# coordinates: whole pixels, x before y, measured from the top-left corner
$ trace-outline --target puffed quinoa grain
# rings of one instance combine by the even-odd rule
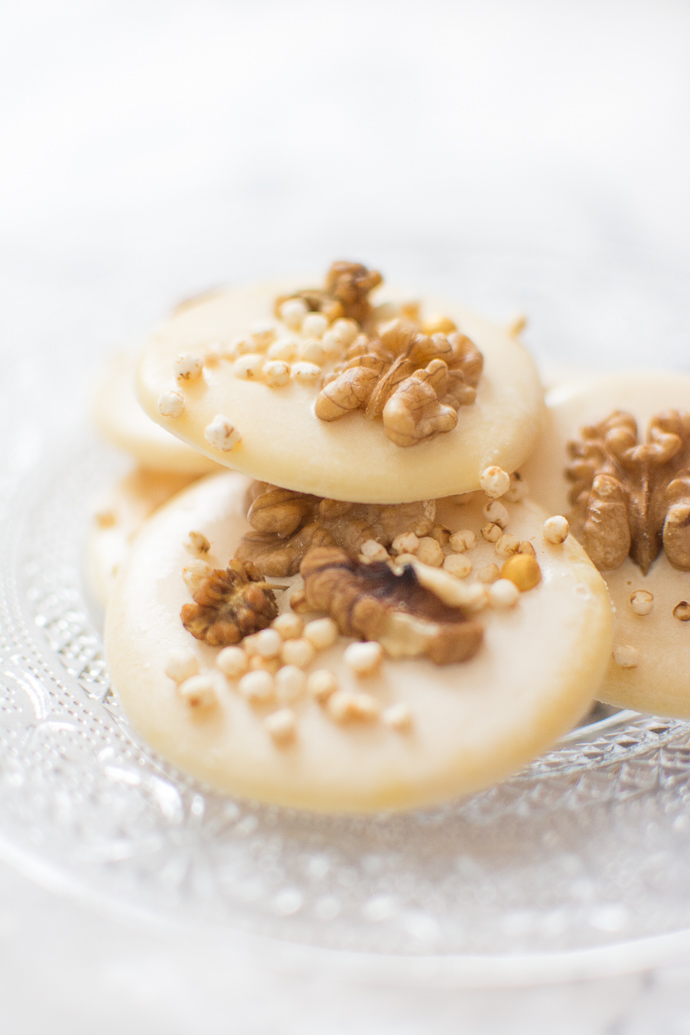
[[[279,632],[273,628],[267,628],[260,631],[256,634],[256,653],[266,659],[276,658],[280,655],[284,641]]]
[[[644,590],[638,590],[633,593],[630,598],[630,604],[634,613],[640,616],[645,616],[652,612],[654,600],[653,594]]]
[[[329,696],[326,700],[326,708],[329,715],[332,719],[338,722],[344,722],[348,720],[352,717],[352,706],[355,695],[353,691],[342,689],[338,689]]]
[[[483,514],[487,521],[497,524],[501,529],[505,529],[508,523],[509,517],[508,511],[502,503],[497,500],[492,500],[483,507]]]
[[[468,529],[464,529],[456,532],[451,535],[449,541],[449,545],[452,550],[457,553],[461,553],[476,547],[476,536],[474,532]]]
[[[476,574],[479,581],[485,584],[489,584],[498,580],[500,576],[500,571],[498,567],[495,563],[491,563],[481,568]]]
[[[265,359],[263,355],[256,353],[249,353],[238,358],[233,365],[233,374],[238,378],[248,380],[261,380],[263,376],[263,370]]]
[[[338,637],[338,628],[335,622],[330,618],[326,617],[309,622],[305,625],[303,634],[304,638],[310,642],[317,651],[327,649],[335,643]]]
[[[352,717],[359,720],[368,721],[374,720],[380,715],[381,709],[380,702],[370,694],[363,692],[354,692],[353,699],[351,705],[351,711]]]
[[[498,556],[504,560],[518,552],[520,544],[520,542],[516,536],[510,533],[504,533],[497,541],[495,545],[495,550]]]
[[[323,314],[315,312],[308,312],[303,320],[301,328],[302,334],[306,337],[321,338],[328,328],[328,320]]]
[[[187,380],[194,380],[201,376],[203,368],[203,361],[200,357],[185,354],[178,357],[175,363],[174,369],[176,377],[178,381]]]
[[[315,655],[315,649],[309,641],[304,638],[285,640],[281,650],[281,658],[284,664],[291,664],[303,669],[308,667],[313,662]]]
[[[675,618],[683,622],[690,621],[690,603],[682,599],[674,608],[672,613]]]
[[[282,321],[292,330],[299,330],[308,311],[307,304],[301,299],[289,299],[280,306],[279,314]]]
[[[248,658],[245,652],[241,647],[235,646],[229,646],[222,649],[216,657],[216,665],[221,672],[229,679],[238,679],[246,673],[248,669]]]
[[[165,669],[165,674],[179,684],[199,673],[199,664],[197,656],[191,649],[185,648],[177,648],[172,650],[168,658]]]
[[[284,640],[300,638],[304,627],[304,621],[300,616],[290,612],[286,612],[277,616],[272,623],[272,627],[278,631]]]
[[[334,693],[339,689],[339,682],[337,676],[329,670],[323,669],[319,669],[312,672],[307,679],[307,689],[309,694],[322,704]]]
[[[293,739],[296,732],[296,719],[293,711],[289,708],[284,707],[276,711],[265,717],[264,722],[264,726],[271,736],[274,741],[278,744],[283,744]]]
[[[472,562],[462,554],[451,554],[445,557],[443,564],[443,569],[457,578],[463,579],[469,574],[472,569]]]
[[[638,665],[639,657],[639,651],[633,645],[619,645],[614,648],[613,653],[614,662],[621,668],[633,668]]]
[[[457,330],[457,326],[453,320],[447,316],[438,314],[431,316],[422,323],[422,332],[429,336],[439,333],[445,335],[453,333]]]
[[[235,448],[242,440],[242,436],[232,423],[226,418],[221,415],[216,415],[213,420],[205,429],[205,439],[211,446],[224,452],[228,452]]]
[[[414,554],[418,547],[420,541],[418,536],[413,532],[399,534],[393,541],[391,545],[391,550],[396,554]]]
[[[256,349],[260,351],[264,351],[272,344],[276,337],[276,332],[275,327],[271,324],[258,324],[253,327],[250,332],[250,336]]]
[[[389,555],[385,548],[375,540],[371,539],[365,541],[362,545],[360,551],[361,558],[367,561],[380,560],[387,560]]]
[[[418,547],[416,551],[416,556],[418,560],[433,567],[439,567],[443,564],[444,556],[443,551],[439,543],[428,535],[420,538]]]
[[[482,527],[481,532],[483,537],[486,541],[496,544],[501,537],[503,531],[498,524],[490,523]]]
[[[283,702],[290,703],[297,700],[303,696],[306,689],[307,679],[303,670],[297,666],[291,665],[284,665],[278,671],[275,676],[275,686],[278,699]]]
[[[212,569],[207,562],[198,558],[189,562],[182,570],[182,576],[187,587],[192,595],[199,587],[201,583],[208,575]]]
[[[176,418],[183,414],[185,406],[183,397],[180,393],[173,391],[164,392],[159,398],[158,403],[158,410],[161,415]]]
[[[489,602],[492,607],[498,609],[508,609],[513,607],[519,598],[520,592],[515,583],[508,579],[500,578],[488,588]]]
[[[532,557],[536,557],[536,552],[531,542],[524,540],[526,541],[521,541],[518,550],[519,554],[527,555]]]
[[[197,673],[178,685],[178,695],[190,708],[201,709],[209,707],[216,703],[217,697],[216,686],[211,676]]]
[[[321,375],[321,368],[312,363],[300,361],[293,364],[292,369],[292,378],[299,383],[312,384],[316,382]]]
[[[381,645],[374,641],[352,643],[345,649],[343,657],[346,664],[357,676],[365,676],[373,674],[379,670],[383,657],[383,651]]]
[[[265,383],[270,387],[282,387],[289,382],[291,374],[289,365],[286,362],[277,360],[270,360],[264,365],[263,372]]]
[[[410,708],[405,702],[398,702],[384,709],[382,716],[382,721],[391,728],[397,731],[405,731],[410,729],[412,724],[412,713]]]
[[[504,499],[509,502],[519,502],[527,496],[529,491],[526,482],[519,474],[516,473],[511,476],[511,482],[510,487],[504,495]]]
[[[275,687],[273,675],[265,670],[260,669],[251,671],[240,678],[238,685],[239,692],[251,703],[261,704],[269,701],[274,697]]]
[[[327,360],[337,360],[341,358],[344,350],[342,345],[338,341],[332,330],[328,330],[323,336],[321,343]]]
[[[308,339],[302,342],[299,348],[299,359],[308,362],[320,367],[325,363],[328,357],[326,349],[320,340],[315,339]]]
[[[189,531],[189,539],[184,544],[185,549],[190,553],[198,556],[208,553],[210,549],[210,543],[208,539],[204,534],[194,530]]]
[[[339,345],[345,348],[352,344],[359,333],[359,326],[356,321],[348,318],[338,318],[332,325],[331,331]]]
[[[489,466],[482,471],[479,478],[481,489],[489,496],[495,499],[505,494],[510,489],[510,477],[508,473],[498,466]]]
[[[552,545],[560,545],[564,543],[568,536],[569,532],[569,525],[567,520],[564,516],[558,515],[550,516],[544,523],[543,528],[543,536],[546,542]]]
[[[283,338],[273,343],[269,348],[267,354],[269,360],[276,360],[290,363],[297,359],[299,352],[299,348],[297,342],[289,338]]]

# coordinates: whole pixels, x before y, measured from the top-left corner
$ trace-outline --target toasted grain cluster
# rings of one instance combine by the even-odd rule
[[[639,442],[636,420],[626,412],[616,411],[601,423],[583,428],[580,439],[569,443],[570,464],[565,474],[574,483],[569,496],[574,508],[571,517],[574,532],[598,568],[605,570],[618,568],[629,555],[645,574],[663,547],[670,565],[681,570],[690,571],[690,414],[674,411],[659,413],[649,421],[646,442]]]

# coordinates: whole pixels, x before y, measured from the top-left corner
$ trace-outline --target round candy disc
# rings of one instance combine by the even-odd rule
[[[368,811],[419,806],[477,790],[520,768],[569,730],[588,707],[610,654],[610,604],[601,578],[572,537],[555,547],[542,538],[543,511],[529,502],[506,503],[506,533],[533,545],[542,578],[536,586],[517,595],[513,585],[493,583],[492,565],[505,563],[494,544],[483,537],[485,496],[477,492],[465,506],[440,501],[436,518],[450,529],[472,532],[464,557],[471,569],[462,581],[497,599],[474,617],[484,628],[483,644],[469,661],[438,666],[424,657],[385,659],[374,674],[356,675],[345,653],[352,640],[342,636],[302,662],[308,679],[318,670],[332,673],[346,697],[321,699],[297,677],[286,699],[279,691],[249,700],[242,682],[222,674],[217,663],[222,649],[194,638],[182,625],[179,612],[192,600],[181,571],[191,563],[185,543],[193,530],[207,539],[211,549],[202,558],[214,567],[225,567],[248,527],[244,514],[248,481],[232,472],[198,481],[152,516],[139,534],[114,590],[107,616],[106,647],[113,684],[134,727],[164,758],[220,790],[278,804],[321,811]],[[297,577],[276,580],[290,588],[277,595],[281,611],[289,611],[289,599],[302,580]],[[355,699],[361,703],[356,717],[333,707]]]
[[[483,353],[484,366],[473,403],[458,406],[457,426],[411,446],[401,446],[386,436],[381,416],[366,416],[362,408],[349,411],[339,419],[322,419],[314,412],[323,381],[345,353],[328,335],[328,327],[308,320],[296,331],[274,315],[275,298],[299,287],[294,281],[254,286],[216,294],[173,316],[146,342],[139,367],[138,390],[142,406],[153,420],[218,462],[279,486],[341,500],[384,503],[410,501],[475,490],[482,470],[496,464],[510,473],[528,456],[540,428],[543,404],[541,387],[532,359],[514,336],[454,304],[425,299],[424,313],[442,313]],[[386,301],[391,296],[384,287],[380,293]],[[419,421],[428,419],[420,409]]]

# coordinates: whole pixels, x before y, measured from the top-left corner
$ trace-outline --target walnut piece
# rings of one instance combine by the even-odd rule
[[[569,498],[574,507],[571,518],[572,530],[598,568],[605,570],[619,567],[629,554],[645,575],[663,546],[669,563],[679,570],[690,571],[690,414],[672,410],[657,414],[649,422],[646,442],[639,443],[636,420],[628,413],[616,411],[601,423],[583,428],[580,439],[569,443],[568,450],[572,461],[565,474],[573,483]]]
[[[242,538],[235,555],[238,560],[253,562],[264,575],[282,577],[297,574],[303,556],[313,547],[339,546],[356,555],[369,539],[389,548],[398,535],[411,531],[420,536],[427,535],[435,523],[435,501],[425,501],[396,505],[360,504],[331,500],[278,488],[267,483],[257,483],[258,489],[250,488],[248,518],[253,529]]]
[[[276,315],[280,315],[281,305],[292,299],[301,299],[307,306],[309,310],[323,313],[331,321],[343,317],[353,319],[363,326],[368,322],[372,312],[372,308],[368,298],[369,292],[382,283],[381,274],[361,264],[345,261],[335,261],[327,273],[324,289],[304,289],[289,295],[281,296],[276,300],[275,309]]]
[[[382,417],[385,434],[390,440],[403,447],[415,445],[440,433],[453,430],[457,424],[457,411],[461,405],[471,405],[476,399],[476,389],[483,367],[483,357],[471,340],[461,333],[425,335],[412,323],[398,317],[379,328],[376,336],[360,335],[347,351],[345,359],[325,381],[315,405],[315,413],[321,420],[334,421],[357,409],[362,409],[368,418]]]
[[[254,564],[232,560],[227,569],[213,569],[201,580],[193,593],[194,604],[184,604],[181,613],[182,624],[193,636],[213,646],[225,646],[237,643],[245,636],[266,628],[279,613],[273,590],[285,587],[269,587]]]
[[[329,613],[343,635],[378,641],[390,656],[399,657],[425,655],[439,665],[467,660],[474,655],[482,643],[483,629],[479,623],[468,619],[463,609],[446,605],[433,593],[421,585],[412,566],[406,566],[400,574],[394,573],[386,562],[360,563],[340,548],[315,548],[306,555],[301,565],[306,603],[312,610]]]

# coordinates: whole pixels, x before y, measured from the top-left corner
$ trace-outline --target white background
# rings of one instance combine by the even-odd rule
[[[33,364],[74,336],[100,353],[157,317],[171,301],[215,283],[330,263],[341,255],[377,264],[380,256],[445,254],[472,244],[519,247],[546,241],[567,257],[611,245],[661,261],[690,253],[690,6],[678,0],[580,0],[578,4],[498,0],[475,2],[356,0],[346,3],[127,0],[94,2],[23,0],[0,10],[0,174],[1,350],[27,357],[27,406]],[[413,991],[314,984],[308,974],[281,973],[226,958],[220,948],[142,930],[41,889],[6,867],[0,867],[0,1032],[15,1035],[55,1032],[326,1032],[542,1032],[630,1035],[690,1032],[689,969],[683,964],[599,982],[523,991]]]

